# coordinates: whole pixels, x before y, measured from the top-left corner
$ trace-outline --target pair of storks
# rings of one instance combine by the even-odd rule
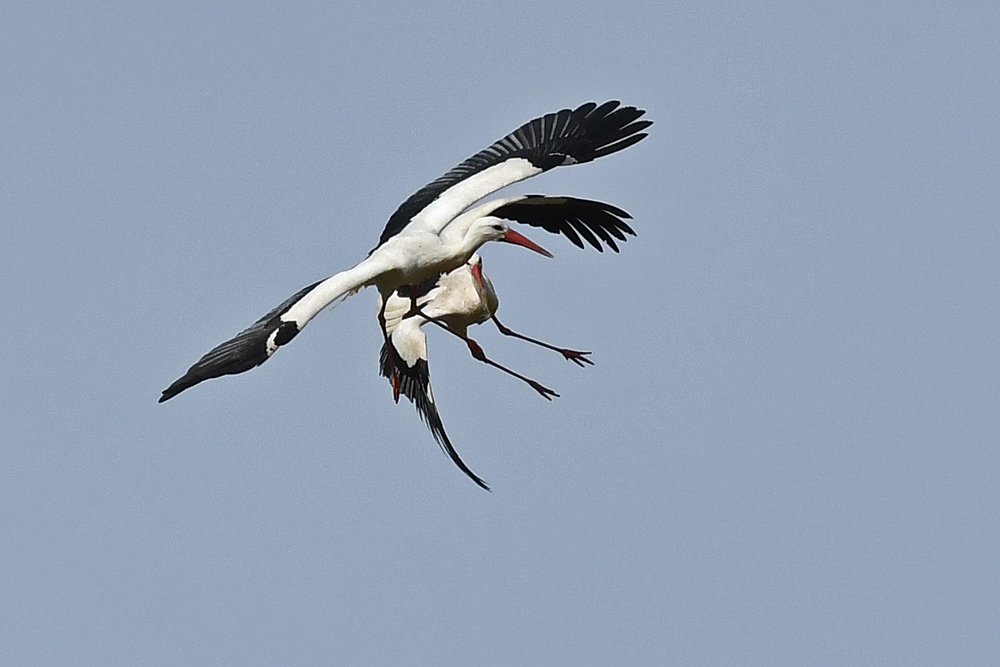
[[[247,371],[263,363],[280,347],[290,342],[315,315],[367,286],[376,286],[380,294],[379,321],[385,339],[380,358],[381,373],[390,380],[396,401],[401,392],[412,401],[438,443],[461,470],[485,490],[489,487],[461,459],[445,432],[433,400],[428,373],[426,340],[421,327],[430,321],[465,339],[473,356],[526,382],[547,399],[557,393],[487,358],[480,347],[467,336],[467,327],[493,318],[500,331],[552,349],[578,364],[591,363],[585,353],[552,346],[513,332],[496,320],[497,298],[476,251],[490,240],[518,244],[547,256],[552,254],[508,227],[510,220],[564,235],[582,249],[585,241],[602,252],[602,242],[617,252],[616,243],[635,233],[624,220],[631,218],[625,211],[605,203],[569,197],[523,195],[492,200],[471,209],[472,204],[504,187],[558,166],[582,163],[625,149],[643,139],[652,121],[640,119],[645,111],[610,101],[603,104],[588,103],[533,119],[414,193],[391,216],[375,248],[357,266],[303,288],[238,335],[212,349],[161,394],[160,403],[206,379]]]

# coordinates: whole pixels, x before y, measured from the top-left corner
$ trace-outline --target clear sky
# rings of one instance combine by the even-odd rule
[[[0,370],[0,663],[7,665],[986,665],[1000,655],[1000,383],[1000,78],[1000,11],[995,3],[808,3],[512,2],[500,3],[12,2],[0,8],[0,260],[4,353]],[[637,234],[618,254],[584,251],[534,228],[525,233],[555,253],[553,260],[501,243],[482,249],[506,325],[557,344],[593,351],[594,367],[583,368],[479,326],[473,333],[488,353],[562,393],[554,402],[471,359],[459,341],[430,330],[432,377],[443,420],[459,452],[495,491],[481,491],[443,455],[408,403],[395,404],[376,367],[380,340],[371,289],[316,318],[292,344],[254,372],[204,383],[161,405],[158,394],[202,354],[303,286],[362,260],[396,206],[412,192],[531,117],[607,98],[646,108],[654,123],[647,141],[595,163],[553,170],[513,190],[601,199],[631,212]]]

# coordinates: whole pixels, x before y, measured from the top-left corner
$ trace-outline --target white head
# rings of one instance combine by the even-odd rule
[[[463,240],[474,250],[491,241],[500,241],[522,246],[552,259],[553,255],[546,250],[510,228],[507,224],[500,219],[495,217],[487,216],[474,221],[467,231]]]

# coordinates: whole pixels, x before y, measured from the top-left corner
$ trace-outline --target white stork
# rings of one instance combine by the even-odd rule
[[[556,392],[486,357],[482,349],[467,333],[469,326],[492,320],[502,334],[515,337],[560,353],[565,358],[581,366],[594,363],[586,356],[591,353],[562,348],[521,334],[503,325],[496,316],[499,300],[493,284],[483,271],[482,258],[474,253],[464,266],[420,284],[415,295],[411,295],[408,288],[399,288],[390,297],[383,309],[388,336],[380,354],[380,373],[390,381],[396,402],[401,392],[411,401],[441,447],[457,466],[483,489],[490,490],[486,483],[464,463],[445,432],[430,385],[427,343],[422,327],[429,322],[439,325],[465,341],[473,357],[524,381],[548,400],[559,396]],[[581,200],[543,198],[550,205],[594,206],[620,218],[629,218],[627,213],[609,205]],[[623,222],[621,228],[633,233]]]
[[[475,202],[504,187],[557,166],[587,162],[624,149],[642,140],[651,121],[639,119],[645,110],[621,106],[617,100],[598,105],[592,102],[533,119],[411,195],[391,216],[375,248],[355,267],[303,288],[238,335],[212,349],[161,394],[160,403],[207,379],[244,372],[262,364],[281,346],[290,342],[315,315],[367,286],[376,286],[384,303],[398,286],[413,285],[460,267],[482,245],[490,241],[507,241],[549,256],[548,252],[509,228],[507,219],[563,234],[582,247],[580,235],[599,248],[598,237],[613,247],[612,235],[622,240],[621,232],[605,226],[607,219],[536,217],[531,197],[517,197],[493,201],[469,210]],[[380,323],[385,334],[384,315],[380,312]]]

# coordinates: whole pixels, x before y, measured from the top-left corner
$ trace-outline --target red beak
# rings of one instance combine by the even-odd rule
[[[478,262],[470,266],[470,271],[477,283],[481,285],[483,284],[482,275],[481,264],[482,263]]]
[[[550,258],[554,258],[551,253],[515,231],[509,229],[504,236],[499,240],[517,245],[520,245],[536,252]]]

